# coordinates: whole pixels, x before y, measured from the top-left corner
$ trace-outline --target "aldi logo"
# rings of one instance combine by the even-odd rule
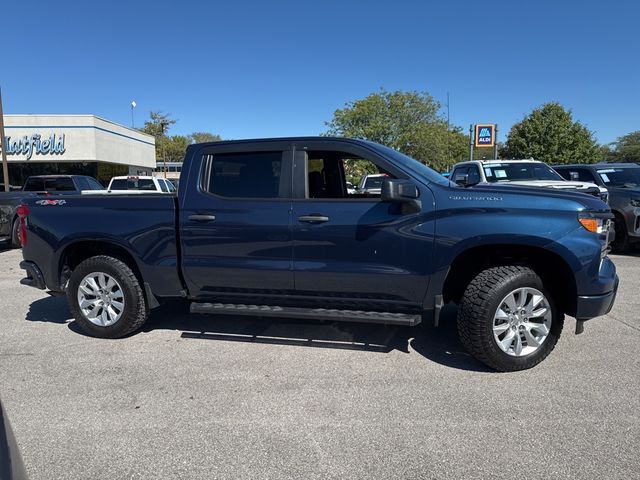
[[[495,144],[495,124],[476,124],[475,127],[475,147],[493,147]]]

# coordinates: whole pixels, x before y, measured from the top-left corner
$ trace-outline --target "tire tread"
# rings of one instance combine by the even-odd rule
[[[541,350],[529,356],[515,359],[510,361],[497,353],[493,336],[486,333],[486,323],[489,316],[493,319],[493,312],[488,309],[495,296],[496,291],[502,286],[510,282],[516,281],[524,277],[529,277],[534,285],[541,284],[541,280],[532,269],[524,266],[510,265],[489,268],[480,272],[470,283],[466,289],[458,309],[457,327],[460,339],[467,351],[477,359],[494,369],[500,371],[514,371],[530,368],[541,362],[553,349],[558,340],[563,322],[563,315],[557,312],[553,319],[552,329]]]

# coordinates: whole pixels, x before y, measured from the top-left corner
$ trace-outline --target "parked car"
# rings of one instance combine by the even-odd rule
[[[41,204],[29,197],[20,208],[20,229],[24,239],[22,268],[28,273],[21,283],[66,294],[74,317],[82,331],[97,337],[118,338],[140,329],[151,310],[169,298],[186,298],[193,313],[366,322],[414,326],[425,320],[438,324],[441,308],[447,302],[458,303],[458,328],[462,343],[477,359],[498,370],[509,371],[533,367],[552,351],[562,330],[565,313],[577,319],[576,333],[581,333],[585,320],[608,313],[614,302],[618,282],[615,267],[606,254],[611,210],[601,199],[579,193],[492,184],[465,188],[452,183],[428,167],[388,147],[361,140],[324,137],[213,142],[188,146],[178,195],[118,195],[72,196],[63,203]],[[379,195],[352,196],[347,193],[344,161],[356,158],[386,172]]]
[[[119,191],[132,190],[147,191],[167,193],[172,193],[176,191],[175,185],[171,181],[161,178],[150,176],[118,176],[111,179],[108,187],[108,191]]]
[[[359,194],[376,195],[380,195],[383,181],[388,178],[388,174],[384,173],[377,174],[368,174],[363,176],[358,187],[357,191]]]
[[[101,184],[92,177],[77,175],[44,175],[42,176],[32,176],[27,178],[21,190],[12,192],[0,192],[0,242],[9,243],[11,247],[16,248],[20,246],[18,227],[17,207],[26,196],[38,196],[56,194],[76,194],[83,190],[98,190],[103,188]]]
[[[461,162],[453,166],[450,178],[459,185],[472,185],[492,183],[508,184],[516,186],[526,186],[578,191],[579,192],[599,197],[603,201],[608,202],[608,193],[606,187],[599,187],[592,182],[576,181],[567,181],[549,166],[542,162],[531,159],[527,160],[478,160]]]
[[[613,249],[621,252],[626,250],[631,246],[640,242],[640,165],[633,163],[601,163],[597,164],[560,165],[553,167],[563,178],[585,182],[591,182],[609,190],[609,203],[615,217],[615,239],[612,244]]]

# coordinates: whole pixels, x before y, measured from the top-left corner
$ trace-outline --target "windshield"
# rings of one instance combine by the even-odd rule
[[[450,185],[450,181],[429,167],[418,161],[391,148],[371,142],[366,142],[371,146],[384,155],[386,155],[392,158],[407,170],[429,182],[437,183],[443,185]]]
[[[483,167],[488,182],[516,181],[539,180],[564,180],[561,176],[546,164],[537,162],[516,162],[512,163],[486,164]]]
[[[623,168],[610,168],[597,170],[597,172],[604,184],[608,187],[612,187],[635,188],[640,186],[640,168],[630,167],[632,168],[621,167]]]

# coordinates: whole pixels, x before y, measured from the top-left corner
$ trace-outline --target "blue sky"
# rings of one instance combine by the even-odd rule
[[[467,129],[470,123],[498,122],[503,140],[508,128],[533,108],[547,101],[558,101],[573,111],[574,116],[594,131],[598,140],[605,143],[640,127],[640,2],[611,0],[607,2],[581,1],[369,1],[331,0],[194,2],[190,1],[31,2],[26,0],[5,2],[2,8],[0,79],[6,113],[92,113],[130,126],[130,100],[137,100],[136,125],[140,126],[150,110],[163,110],[179,120],[170,134],[210,131],[226,138],[240,138],[319,134],[336,108],[384,87],[388,90],[425,90],[443,103],[450,91],[451,122]]]

